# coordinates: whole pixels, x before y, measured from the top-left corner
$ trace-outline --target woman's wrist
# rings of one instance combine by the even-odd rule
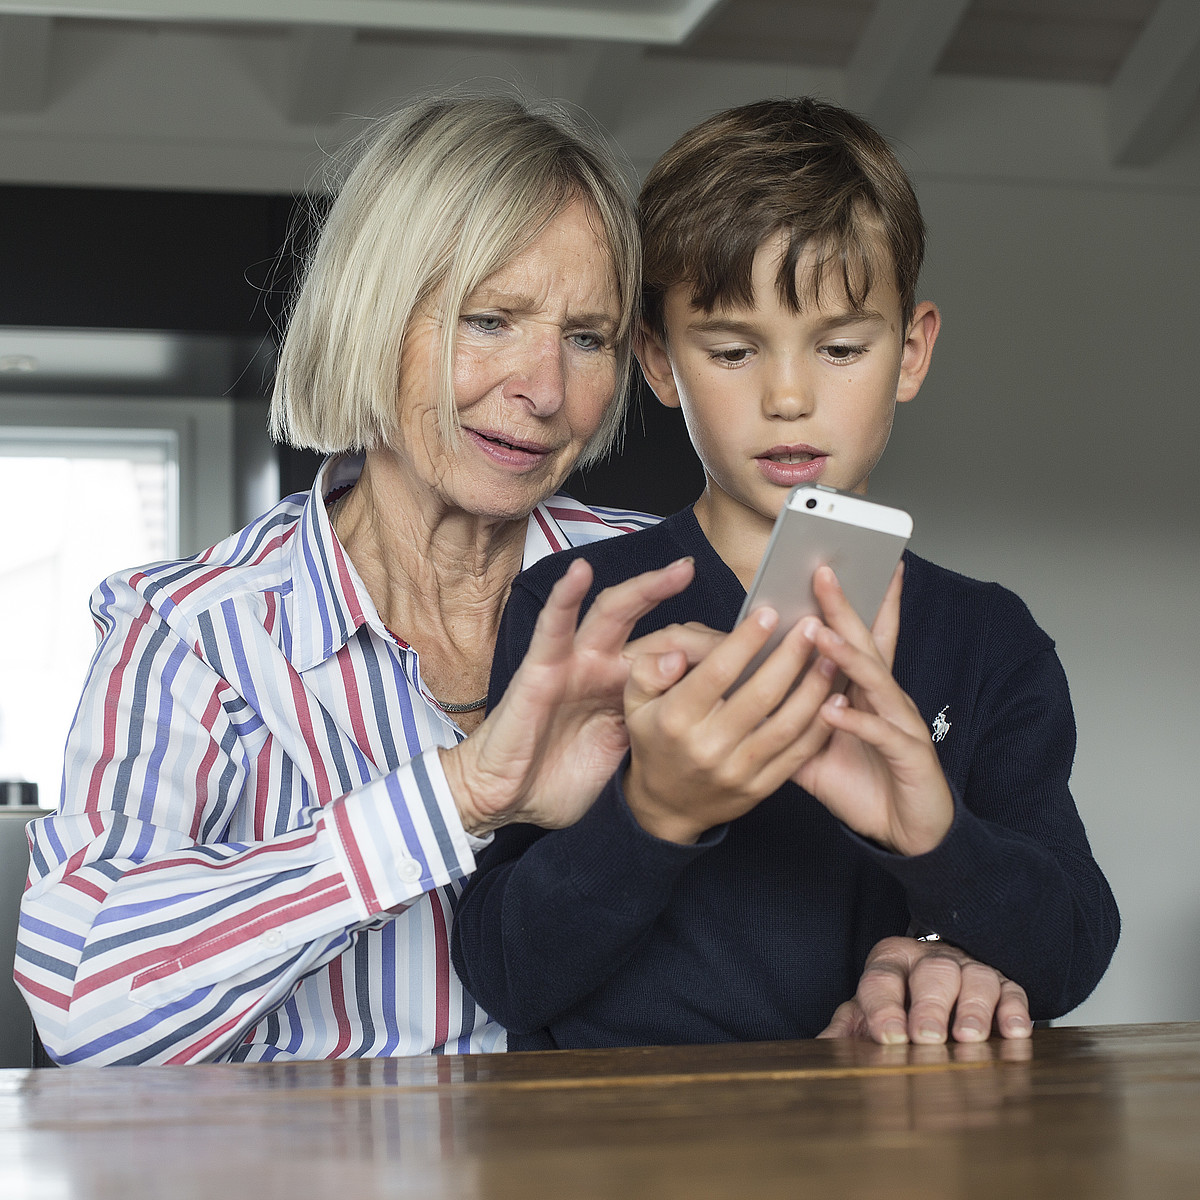
[[[511,812],[504,810],[497,811],[494,805],[488,805],[479,792],[476,749],[470,737],[453,747],[441,747],[438,751],[442,769],[465,832],[476,837],[484,837],[512,820]]]

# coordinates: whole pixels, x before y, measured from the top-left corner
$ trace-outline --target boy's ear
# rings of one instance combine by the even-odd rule
[[[643,323],[639,328],[634,340],[634,351],[646,381],[660,402],[666,407],[679,408],[680,404],[677,386],[666,347],[658,336]]]
[[[936,305],[927,300],[917,305],[909,325],[903,349],[896,399],[898,403],[907,402],[916,396],[928,372],[931,363],[933,348],[940,330],[941,318]]]

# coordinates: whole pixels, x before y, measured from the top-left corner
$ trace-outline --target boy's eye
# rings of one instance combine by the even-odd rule
[[[738,347],[734,348],[711,351],[711,358],[720,363],[732,365],[740,364],[748,359],[752,352],[748,347]]]
[[[857,344],[844,344],[838,343],[822,347],[822,352],[830,359],[835,362],[845,362],[854,361],[865,352],[865,347]]]

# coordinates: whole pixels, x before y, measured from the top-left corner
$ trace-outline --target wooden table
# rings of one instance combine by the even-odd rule
[[[309,1198],[616,1198],[769,1200],[779,1197],[933,1200],[939,1198],[1200,1197],[1200,1024],[1047,1029],[1030,1042],[952,1047],[880,1047],[859,1043],[806,1042],[342,1062],[0,1072],[0,1196],[4,1200]]]

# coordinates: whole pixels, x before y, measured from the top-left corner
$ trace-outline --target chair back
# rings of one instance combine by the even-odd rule
[[[35,1066],[35,1034],[30,1012],[13,979],[16,938],[20,901],[28,869],[28,845],[26,839],[26,826],[31,819],[45,815],[45,811],[34,807],[0,807],[0,1068]]]

